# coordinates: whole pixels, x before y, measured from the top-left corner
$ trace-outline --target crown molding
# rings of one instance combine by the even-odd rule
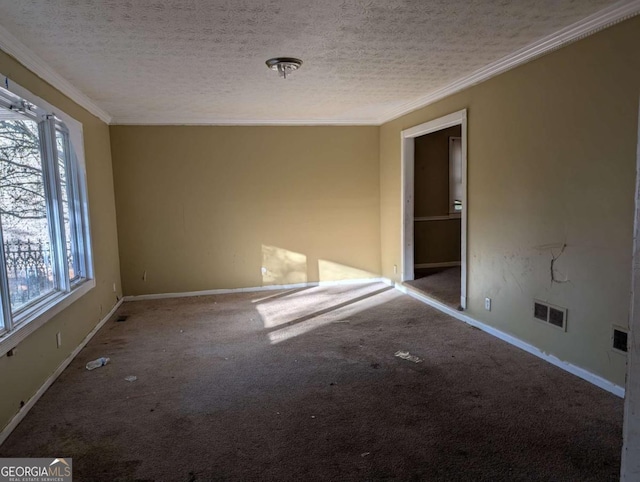
[[[368,120],[358,119],[300,119],[290,120],[268,119],[235,119],[205,118],[183,118],[171,115],[171,112],[166,114],[150,117],[119,117],[112,120],[111,125],[121,125],[164,126],[277,126],[378,126],[381,124],[375,119]]]
[[[86,95],[76,88],[53,69],[42,59],[7,30],[0,25],[0,49],[13,57],[23,65],[58,90],[91,113],[99,118],[105,123],[110,124],[112,119],[110,115],[98,106]]]
[[[377,121],[380,125],[398,118],[486,80],[560,48],[634,16],[640,13],[640,0],[623,0],[556,32],[537,41],[479,69],[474,72],[428,94],[388,112]]]

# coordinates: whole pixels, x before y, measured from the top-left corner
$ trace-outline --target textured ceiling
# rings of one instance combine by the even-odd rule
[[[191,123],[289,121],[374,123],[389,113],[529,44],[613,4],[610,0],[180,0],[176,1],[146,0],[0,0],[0,24],[56,71],[120,123]],[[276,56],[294,56],[305,61],[301,69],[285,81],[265,66],[265,59]]]

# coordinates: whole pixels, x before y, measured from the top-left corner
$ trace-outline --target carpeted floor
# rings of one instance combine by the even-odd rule
[[[461,269],[458,265],[458,267],[438,268],[430,268],[416,269],[414,275],[415,279],[404,283],[457,310],[460,305]]]
[[[76,481],[334,480],[525,481],[617,481],[621,446],[622,400],[491,336],[451,318],[382,284],[369,284],[125,303],[118,313],[129,315],[125,322],[110,320],[55,382],[0,449],[0,456],[72,457]],[[112,357],[110,365],[88,372],[83,365],[100,356]],[[402,350],[423,359],[419,364],[393,355]],[[137,381],[124,380],[132,374]]]

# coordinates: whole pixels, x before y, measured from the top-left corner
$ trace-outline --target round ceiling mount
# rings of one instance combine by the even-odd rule
[[[294,71],[300,68],[303,62],[299,59],[290,57],[276,57],[266,61],[266,65],[272,70],[277,71],[281,77],[285,79]]]

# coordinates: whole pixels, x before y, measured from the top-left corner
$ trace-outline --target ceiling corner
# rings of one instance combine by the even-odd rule
[[[0,49],[13,57],[24,66],[75,102],[100,119],[107,124],[111,124],[113,119],[111,115],[96,104],[87,96],[65,79],[59,74],[41,58],[9,32],[4,27],[0,25]]]
[[[381,117],[381,125],[434,103],[442,99],[530,61],[623,21],[640,14],[640,0],[622,0],[598,12],[522,48],[463,77],[435,90],[428,94],[388,112]]]

